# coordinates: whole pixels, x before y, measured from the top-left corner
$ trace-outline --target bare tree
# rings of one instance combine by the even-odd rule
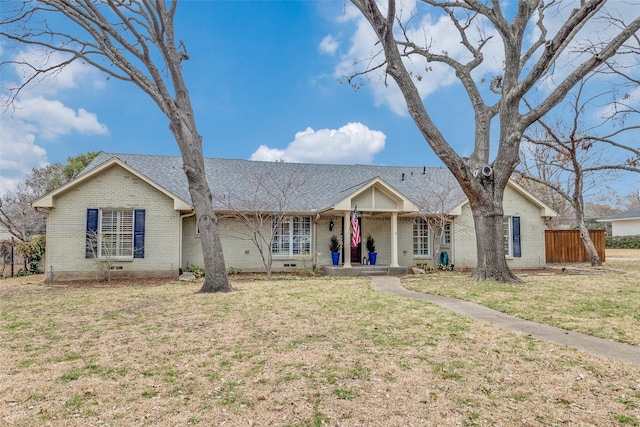
[[[640,28],[640,17],[633,15],[627,24],[620,19],[612,36],[604,41],[584,40],[579,53],[575,51],[572,42],[589,22],[609,16],[603,8],[607,0],[583,0],[556,29],[549,27],[545,14],[553,7],[560,7],[561,1],[520,0],[507,17],[499,0],[423,0],[407,15],[397,8],[396,0],[388,0],[383,9],[376,0],[351,0],[373,29],[379,43],[364,71],[354,73],[347,79],[357,85],[358,77],[377,69],[392,77],[404,97],[409,113],[429,145],[453,174],[469,200],[475,222],[478,264],[473,276],[476,280],[493,279],[500,282],[519,282],[507,265],[502,238],[503,200],[505,188],[519,161],[519,145],[525,130],[557,105],[582,78],[611,58]],[[466,93],[474,112],[475,139],[473,152],[467,160],[457,153],[430,116],[441,105],[426,105],[416,83],[427,77],[432,62],[452,69]],[[456,33],[465,53],[455,55],[434,47],[426,23],[411,27],[429,12],[449,20],[452,34]],[[476,78],[485,59],[483,51],[494,36],[501,42],[503,66],[502,73],[488,80]],[[553,86],[534,107],[523,113],[523,99],[537,90],[538,83],[547,77]],[[406,61],[422,62],[426,65],[422,74],[408,71]],[[491,129],[494,122],[499,125],[497,148],[492,146]],[[567,63],[568,73],[554,73],[557,62]],[[529,44],[531,33],[537,37]],[[569,62],[566,57],[572,54],[573,58]]]
[[[86,236],[86,252],[94,262],[93,266],[96,272],[97,280],[111,281],[116,262],[112,248],[109,241],[103,241],[99,233],[93,230],[88,230]]]
[[[37,168],[33,168],[23,183],[18,184],[16,188],[0,196],[0,224],[4,225],[8,232],[22,242],[28,242],[33,235],[44,234],[46,222],[45,217],[40,213],[35,211],[31,206],[32,201],[72,179],[97,156],[100,152],[89,152],[85,154],[81,154],[67,159],[67,164],[55,163]]]
[[[248,178],[250,190],[245,193],[239,194],[232,192],[225,192],[221,194],[214,193],[214,199],[232,216],[240,219],[245,226],[245,231],[239,231],[234,227],[230,232],[230,237],[251,241],[260,255],[267,275],[271,277],[272,271],[273,255],[272,248],[278,235],[278,231],[292,213],[291,209],[292,203],[304,197],[301,190],[307,180],[304,165],[295,165],[287,177],[283,179],[284,174],[275,174],[271,171],[254,174]],[[306,242],[296,242],[301,245]]]
[[[58,63],[40,67],[33,63],[20,64],[30,69],[31,73],[19,87],[11,89],[10,103],[25,86],[47,75],[54,74],[72,62],[80,60],[115,78],[135,84],[152,99],[168,119],[170,129],[180,149],[200,232],[205,266],[207,274],[200,292],[232,291],[227,276],[218,229],[218,221],[213,209],[211,192],[206,179],[201,137],[198,132],[188,90],[182,74],[182,63],[190,58],[184,42],[175,40],[174,21],[178,0],[83,0],[77,1],[55,0],[39,0],[26,2],[4,1],[0,32],[1,37],[18,44],[37,46],[48,52],[60,52],[64,59]],[[4,65],[17,62],[13,60],[0,63]]]
[[[443,237],[447,227],[451,227],[453,218],[450,214],[451,209],[459,202],[460,198],[459,190],[453,187],[450,181],[442,182],[434,181],[428,195],[424,195],[416,200],[416,203],[419,208],[419,215],[428,225],[432,241],[431,245],[433,250],[432,265],[434,270],[438,268],[443,242]]]
[[[30,203],[35,199],[43,195],[58,183],[63,183],[63,164],[55,163],[39,168],[33,168],[25,181],[19,184],[13,189],[0,197],[0,224],[4,225],[8,232],[22,242],[28,242],[32,236],[44,233],[46,222],[44,216],[33,209]]]
[[[585,87],[588,79],[584,79],[578,85],[575,92],[570,94],[567,105],[571,113],[570,123],[558,122],[550,124],[543,117],[523,136],[526,143],[522,145],[523,161],[517,171],[521,179],[548,187],[570,203],[573,209],[582,240],[592,266],[601,266],[602,262],[590,237],[585,216],[585,196],[589,191],[602,187],[606,179],[615,179],[620,171],[640,172],[640,145],[636,148],[621,142],[624,133],[640,129],[640,125],[630,125],[608,129],[604,127],[611,117],[604,117],[601,122],[589,125],[584,122],[583,117],[598,100],[608,94],[604,92],[590,97],[585,95]]]

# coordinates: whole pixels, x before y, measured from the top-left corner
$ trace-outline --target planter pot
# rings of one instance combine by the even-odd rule
[[[369,252],[369,259],[370,265],[376,265],[377,256],[377,252]]]
[[[339,263],[340,252],[333,252],[331,253],[332,257],[332,264],[334,265],[338,265]]]

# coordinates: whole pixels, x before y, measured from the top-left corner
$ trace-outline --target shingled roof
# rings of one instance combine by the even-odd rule
[[[451,173],[445,168],[400,166],[350,165],[270,162],[235,159],[205,158],[205,167],[208,182],[214,194],[249,194],[256,189],[256,177],[268,175],[277,179],[281,176],[283,183],[292,174],[304,174],[303,186],[298,190],[299,194],[289,207],[290,211],[317,212],[330,208],[338,202],[378,178],[419,206],[439,206],[442,193],[447,195],[444,210],[452,209],[467,199]],[[172,156],[111,153],[102,153],[83,171],[82,175],[115,157],[139,173],[182,200],[191,203],[187,180],[182,167],[182,156]]]
[[[640,219],[640,206],[621,213],[605,217],[599,218],[598,221],[618,221],[623,220]]]

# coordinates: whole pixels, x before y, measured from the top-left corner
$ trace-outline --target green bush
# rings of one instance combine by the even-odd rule
[[[27,260],[28,270],[19,272],[17,276],[23,276],[42,273],[40,269],[40,264],[44,258],[46,247],[46,239],[45,235],[36,235],[28,242],[18,242],[16,245],[17,252],[23,255]]]
[[[633,236],[611,236],[605,238],[605,247],[612,249],[640,249],[640,235],[635,235]]]
[[[228,270],[228,274],[230,275],[234,275],[239,274],[243,271],[239,268],[233,267],[229,267]]]
[[[186,271],[192,273],[196,279],[197,279],[201,278],[205,276],[205,270],[202,268],[192,264],[187,266]]]

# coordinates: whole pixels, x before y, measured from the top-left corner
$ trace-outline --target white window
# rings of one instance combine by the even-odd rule
[[[285,217],[278,225],[278,217],[273,216],[272,219],[272,225],[274,238],[271,250],[274,255],[292,256],[297,255],[309,254],[311,245],[311,218],[304,216],[295,216]]]
[[[86,242],[85,253],[86,258],[93,258],[128,259],[145,257],[145,218],[146,214],[144,209],[109,209],[87,208]]]
[[[423,218],[414,220],[413,231],[413,254],[416,256],[429,256],[430,252],[429,250],[430,246],[430,238],[429,225]]]
[[[443,229],[442,240],[442,244],[445,245],[450,245],[451,243],[451,222],[446,222]]]
[[[505,254],[506,256],[511,257],[513,253],[512,250],[512,226],[511,217],[505,216],[503,219],[503,238]]]
[[[98,258],[133,258],[134,250],[134,230],[133,226],[134,220],[134,210],[100,209],[98,232]]]
[[[521,218],[518,216],[505,216],[503,220],[503,234],[505,253],[506,257],[522,257],[521,229]]]

